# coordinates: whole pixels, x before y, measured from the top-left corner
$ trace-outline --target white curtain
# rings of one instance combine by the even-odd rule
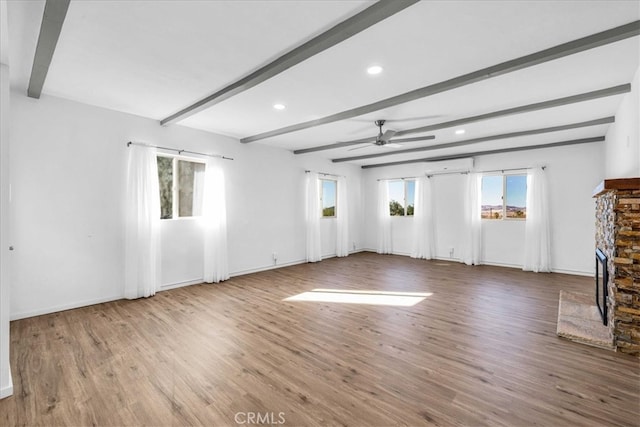
[[[378,205],[377,209],[378,223],[378,248],[377,252],[381,254],[387,254],[392,253],[391,232],[391,222],[389,202],[388,182],[384,180],[380,180],[378,183]]]
[[[312,172],[308,172],[306,178],[306,246],[307,262],[314,262],[321,261],[321,241],[320,224],[321,216],[320,193],[320,183],[319,174]]]
[[[468,265],[477,265],[480,263],[481,245],[481,189],[482,175],[475,173],[469,173],[467,177],[464,206],[464,222],[462,252],[462,262]]]
[[[430,259],[435,256],[433,207],[432,200],[432,196],[431,179],[426,176],[417,178],[415,188],[414,213],[413,223],[414,221],[413,246],[411,257],[415,258]]]
[[[156,149],[142,146],[130,145],[128,149],[127,184],[125,207],[126,211],[125,250],[125,282],[124,297],[130,299],[153,296],[158,289],[160,282],[160,201]]]
[[[198,169],[194,171],[193,189],[192,200],[192,216],[202,216],[203,203],[204,197],[203,193],[204,189],[205,175],[205,170]]]
[[[550,233],[549,206],[546,174],[543,168],[539,167],[529,170],[527,177],[527,190],[526,213],[525,238],[525,253],[524,257],[523,270],[537,272],[551,272],[550,264],[551,260],[550,251]]]
[[[346,177],[338,177],[337,182],[337,219],[336,228],[337,232],[336,243],[336,256],[341,257],[349,256],[349,241],[348,222],[349,218],[348,207],[348,195]]]
[[[216,164],[214,159],[209,159],[206,165],[204,180],[202,217],[204,246],[204,267],[203,278],[206,283],[217,283],[229,278],[227,243],[227,228],[225,182],[224,173],[220,167]]]

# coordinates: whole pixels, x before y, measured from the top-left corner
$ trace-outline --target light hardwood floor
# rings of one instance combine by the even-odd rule
[[[248,425],[246,416],[293,425],[389,426],[394,425],[541,426],[638,426],[640,418],[640,369],[638,359],[564,340],[555,336],[559,290],[592,292],[592,279],[559,274],[537,274],[490,266],[470,267],[454,263],[365,253],[238,277],[217,285],[199,285],[162,292],[150,299],[114,302],[11,322],[11,358],[15,395],[0,402],[0,425]],[[316,288],[425,292],[433,294],[413,307],[282,301],[287,297]]]

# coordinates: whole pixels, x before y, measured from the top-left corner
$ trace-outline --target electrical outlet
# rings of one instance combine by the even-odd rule
[[[449,257],[452,258],[454,257],[454,249],[455,248],[451,247],[449,249]]]
[[[276,263],[278,258],[278,256],[277,252],[273,252],[272,255],[272,256],[274,263]]]
[[[352,242],[352,246],[354,253],[356,250],[356,243],[354,242]]]

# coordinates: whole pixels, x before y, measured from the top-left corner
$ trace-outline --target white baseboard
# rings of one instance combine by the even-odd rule
[[[9,373],[9,384],[2,387],[0,387],[0,399],[2,399],[10,396],[13,395],[13,387],[11,371],[9,370],[8,375]]]
[[[52,307],[42,308],[25,312],[11,313],[10,318],[11,321],[42,315],[54,313],[87,306],[123,299],[124,295],[116,295],[118,296],[113,296],[75,302]]]
[[[204,279],[203,278],[199,278],[197,279],[193,279],[185,281],[169,284],[162,284],[159,291],[164,291],[177,288],[204,283]]]

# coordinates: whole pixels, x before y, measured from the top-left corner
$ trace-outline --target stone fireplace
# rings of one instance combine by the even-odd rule
[[[596,249],[602,252],[606,257],[607,270],[606,325],[613,339],[613,346],[618,351],[640,357],[640,178],[604,180],[594,191],[596,202]],[[594,291],[594,305],[596,296]],[[596,283],[600,279],[596,277]]]

